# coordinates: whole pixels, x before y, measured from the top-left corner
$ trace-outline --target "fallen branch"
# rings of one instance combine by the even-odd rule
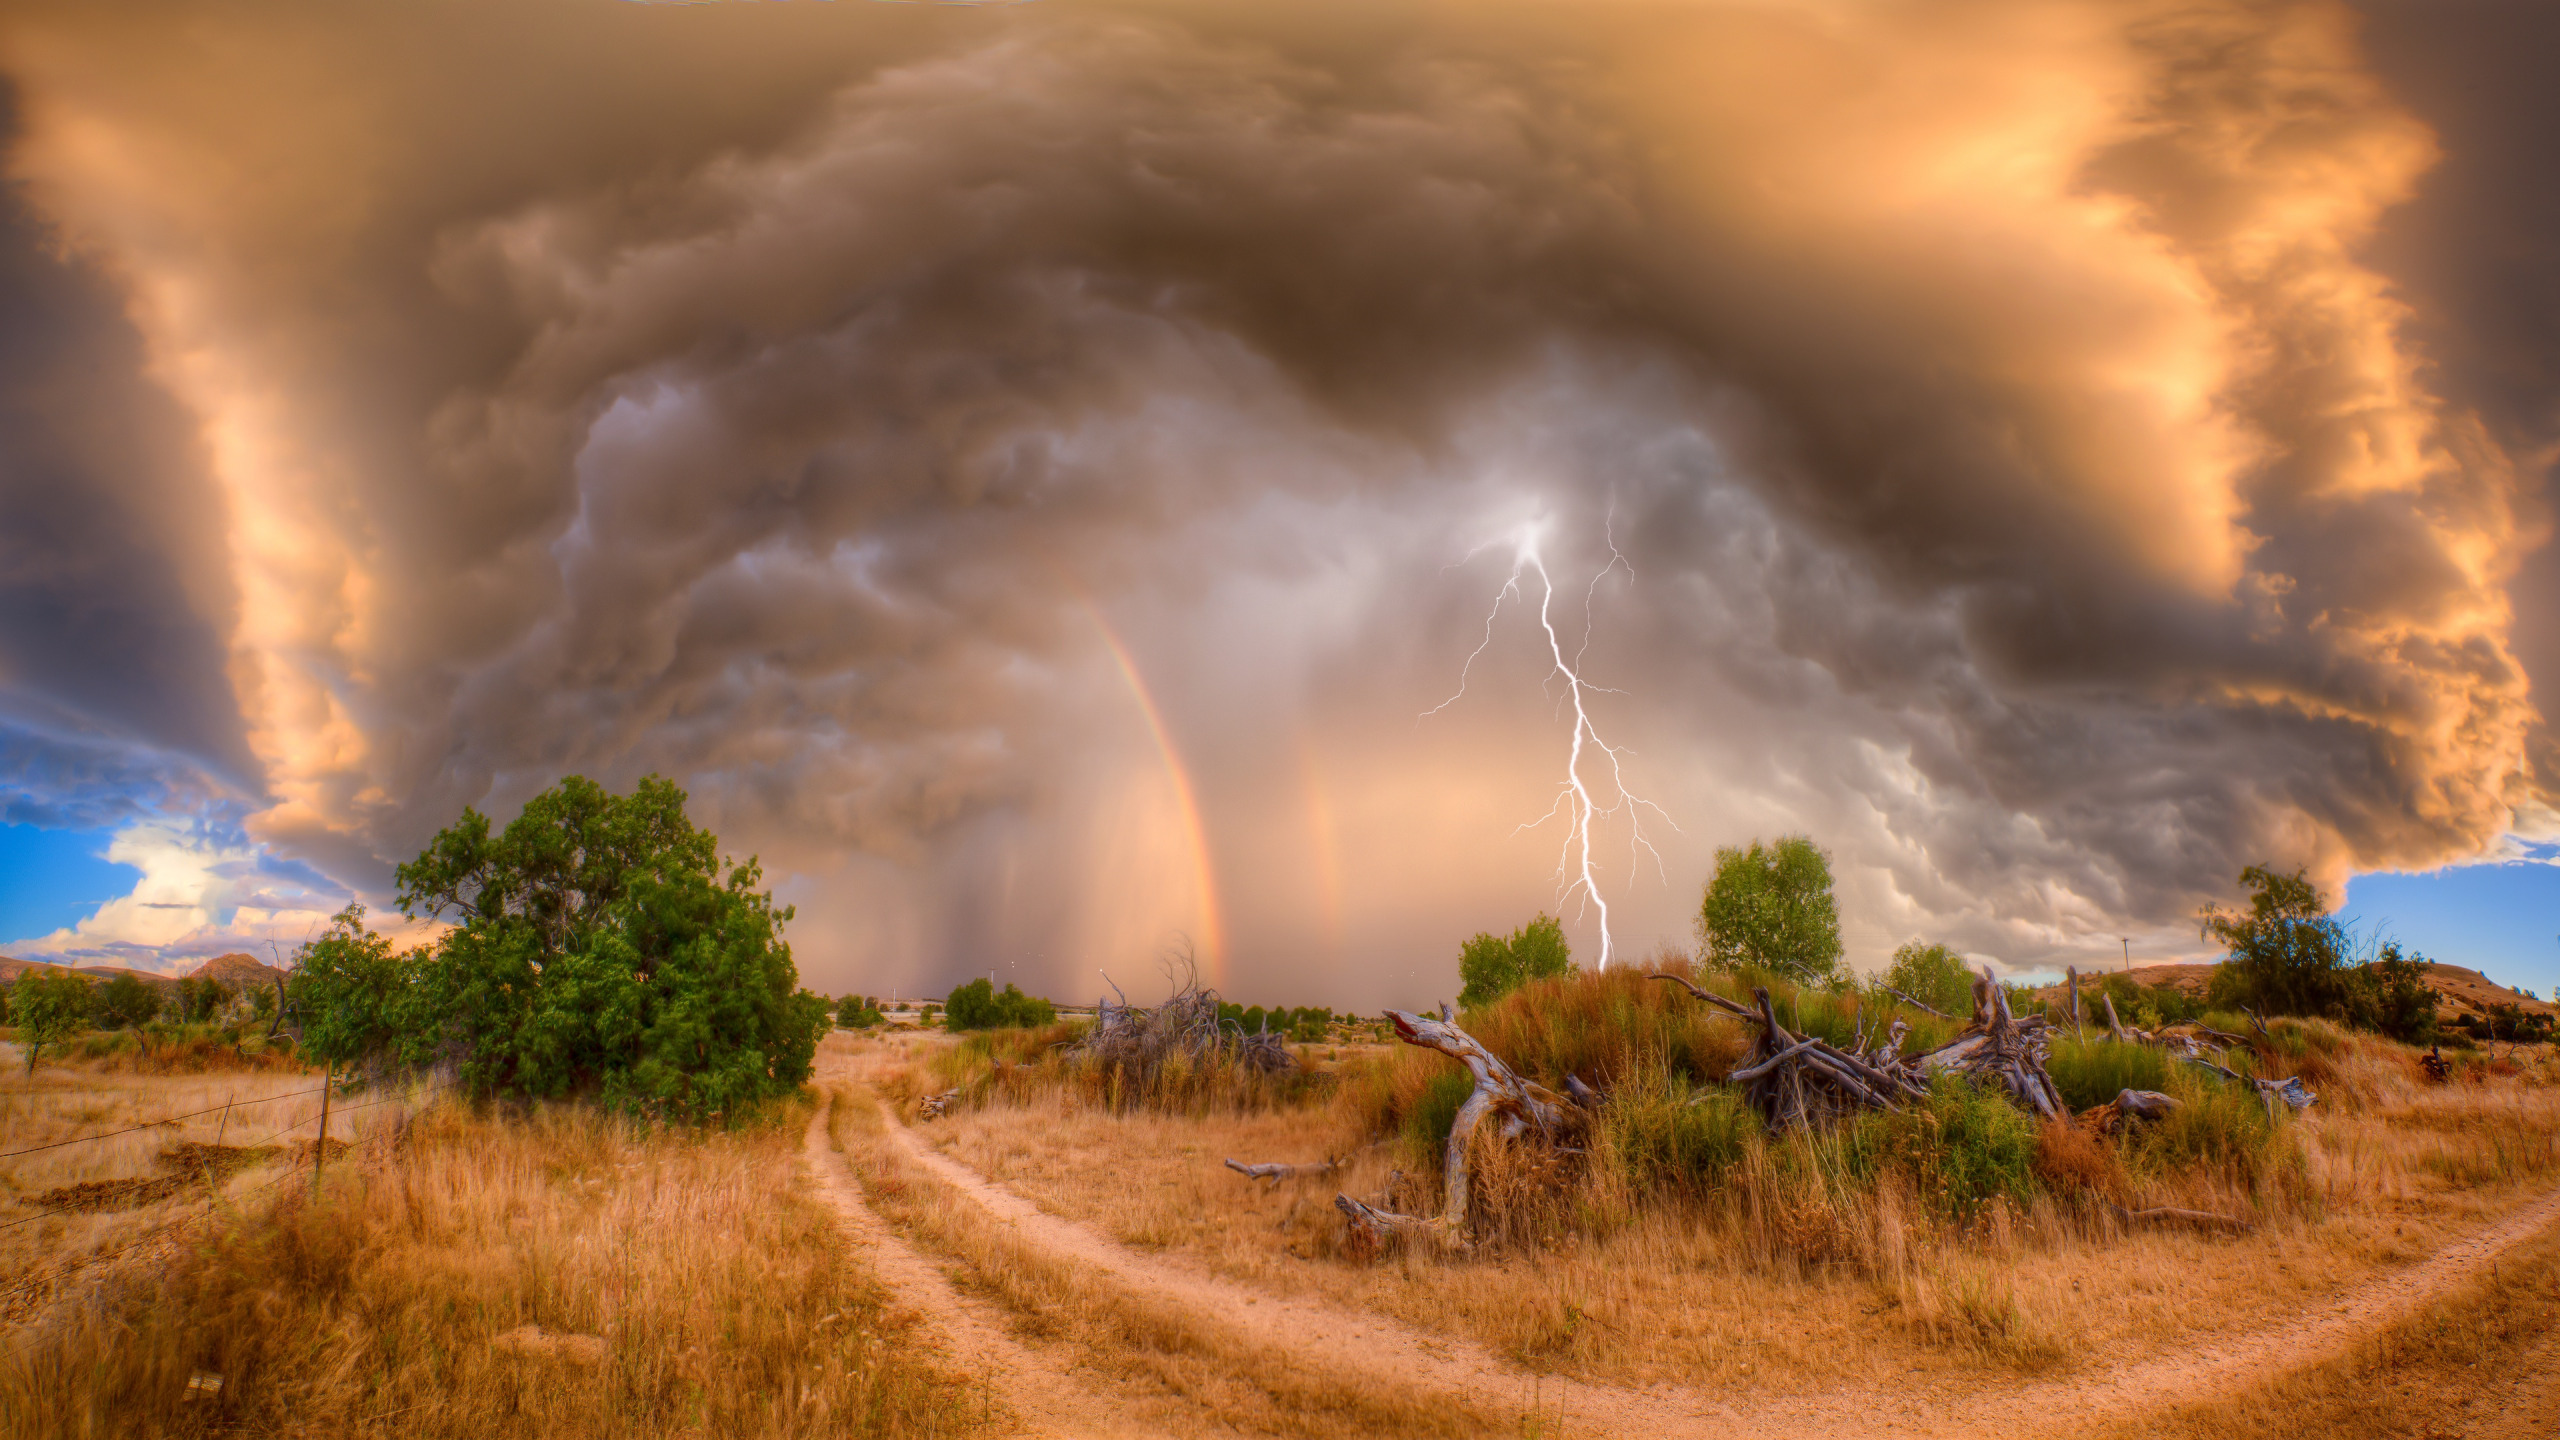
[[[1279,1181],[1329,1176],[1340,1170],[1342,1161],[1337,1160],[1309,1163],[1268,1162],[1248,1165],[1227,1157],[1225,1166],[1253,1180],[1269,1181],[1275,1190]]]
[[[1951,1019],[1956,1018],[1890,986],[1884,988],[1886,993],[1890,994],[1907,1004],[1928,1014],[1943,1019]]]
[[[1385,1012],[1403,1042],[1439,1051],[1466,1066],[1477,1082],[1454,1119],[1444,1153],[1444,1199],[1442,1215],[1434,1218],[1399,1216],[1339,1194],[1336,1203],[1350,1221],[1356,1245],[1382,1245],[1397,1235],[1432,1228],[1448,1243],[1461,1244],[1470,1202],[1469,1153],[1475,1131],[1489,1116],[1495,1120],[1499,1137],[1516,1140],[1534,1130],[1551,1147],[1578,1128],[1586,1112],[1567,1098],[1521,1077],[1449,1018],[1443,1004],[1444,1019],[1395,1010]]]

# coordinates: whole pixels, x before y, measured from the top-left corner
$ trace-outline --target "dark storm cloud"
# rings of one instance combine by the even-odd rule
[[[192,420],[144,375],[143,345],[126,320],[117,287],[84,258],[68,252],[15,186],[0,188],[0,816],[14,822],[92,828],[165,808],[180,808],[255,777],[224,670],[228,587],[220,551],[221,513],[203,474]],[[0,77],[0,154],[17,138],[16,92]]]
[[[2508,823],[2538,719],[2506,641],[2506,583],[2536,524],[2505,433],[2420,373],[2362,247],[2431,161],[2434,141],[2367,71],[2338,8],[1943,5],[1818,18],[1776,7],[1499,8],[1383,24],[1318,11],[1070,8],[968,19],[831,18],[793,47],[747,40],[738,15],[494,19],[479,43],[391,18],[271,23],[303,44],[220,48],[171,90],[66,60],[104,41],[67,19],[19,47],[59,126],[25,166],[64,224],[121,258],[176,388],[224,441],[242,700],[275,803],[256,832],[352,877],[476,800],[507,804],[566,770],[684,775],[724,825],[819,871],[854,852],[906,865],[955,964],[1107,884],[1074,788],[1129,726],[1097,636],[1129,630],[1199,783],[1210,848],[1243,854],[1312,781],[1314,734],[1372,790],[1411,784],[1408,826],[1466,812],[1472,775],[1543,758],[1543,710],[1404,738],[1426,690],[1473,644],[1485,598],[1438,567],[1538,509],[1579,576],[1603,567],[1602,514],[1635,568],[1594,653],[1644,682],[1628,719],[1689,817],[1681,890],[1713,842],[1807,824],[1836,839],[1885,925],[1939,927],[2012,959],[2067,952],[2125,917],[2170,927],[2244,863],[2413,864],[2475,849]],[[1464,850],[1349,825],[1335,871],[1401,868],[1408,907],[1444,931],[1475,901]],[[1240,931],[1289,910],[1238,877]],[[106,132],[143,160],[92,165],[80,139]],[[438,128],[468,74],[466,135]],[[573,74],[522,58],[593,50]]]

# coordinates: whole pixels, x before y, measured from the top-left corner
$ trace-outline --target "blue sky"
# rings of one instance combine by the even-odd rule
[[[2548,1000],[2560,986],[2560,863],[2560,845],[2525,846],[2530,858],[2501,864],[2479,864],[2420,874],[2378,873],[2357,878],[2349,886],[2343,913],[2434,960],[2480,970],[2499,983],[2522,987]]]
[[[109,900],[128,894],[143,874],[138,868],[104,859],[113,832],[106,830],[61,830],[22,824],[0,824],[0,938],[44,935],[75,924]]]

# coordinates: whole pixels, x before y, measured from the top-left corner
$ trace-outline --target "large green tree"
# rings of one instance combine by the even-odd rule
[[[395,955],[391,941],[364,926],[365,907],[353,903],[332,919],[330,929],[300,949],[288,990],[296,1012],[302,1017],[301,1053],[334,1069],[377,1059],[424,1060],[434,1052],[439,1027],[423,957]]]
[[[1783,836],[1767,846],[1756,839],[1747,847],[1721,847],[1716,852],[1714,873],[1705,890],[1697,922],[1705,962],[1718,968],[1759,967],[1801,982],[1821,982],[1834,976],[1843,953],[1828,857],[1807,836]]]
[[[96,998],[95,1017],[101,1028],[112,1029],[143,1026],[155,1018],[162,1008],[162,997],[152,985],[131,974],[114,976],[101,987]]]
[[[31,1077],[41,1050],[58,1044],[87,1026],[96,1001],[91,981],[65,967],[44,966],[24,971],[12,987],[12,1010],[20,1043],[26,1051],[28,1073]]]
[[[1541,913],[1505,938],[1483,931],[1461,945],[1459,1005],[1472,1009],[1489,1004],[1532,980],[1557,978],[1571,970],[1570,951],[1558,920]]]
[[[825,1000],[797,989],[797,971],[780,930],[794,912],[775,906],[754,860],[724,865],[714,836],[689,823],[682,789],[653,775],[622,797],[575,775],[531,800],[501,832],[471,808],[396,873],[401,910],[452,921],[417,977],[430,1023],[402,1026],[404,1059],[448,1053],[479,1091],[527,1096],[593,1092],[609,1102],[661,1113],[707,1118],[788,1090],[805,1080],[828,1016]]]

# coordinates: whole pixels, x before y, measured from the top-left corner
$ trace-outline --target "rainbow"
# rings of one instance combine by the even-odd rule
[[[1087,598],[1082,603],[1113,658],[1151,732],[1173,793],[1188,849],[1199,918],[1197,932],[1192,938],[1204,981],[1213,988],[1225,987],[1226,951],[1216,885],[1214,861],[1188,772],[1171,738],[1159,708],[1128,651],[1098,608]]]

